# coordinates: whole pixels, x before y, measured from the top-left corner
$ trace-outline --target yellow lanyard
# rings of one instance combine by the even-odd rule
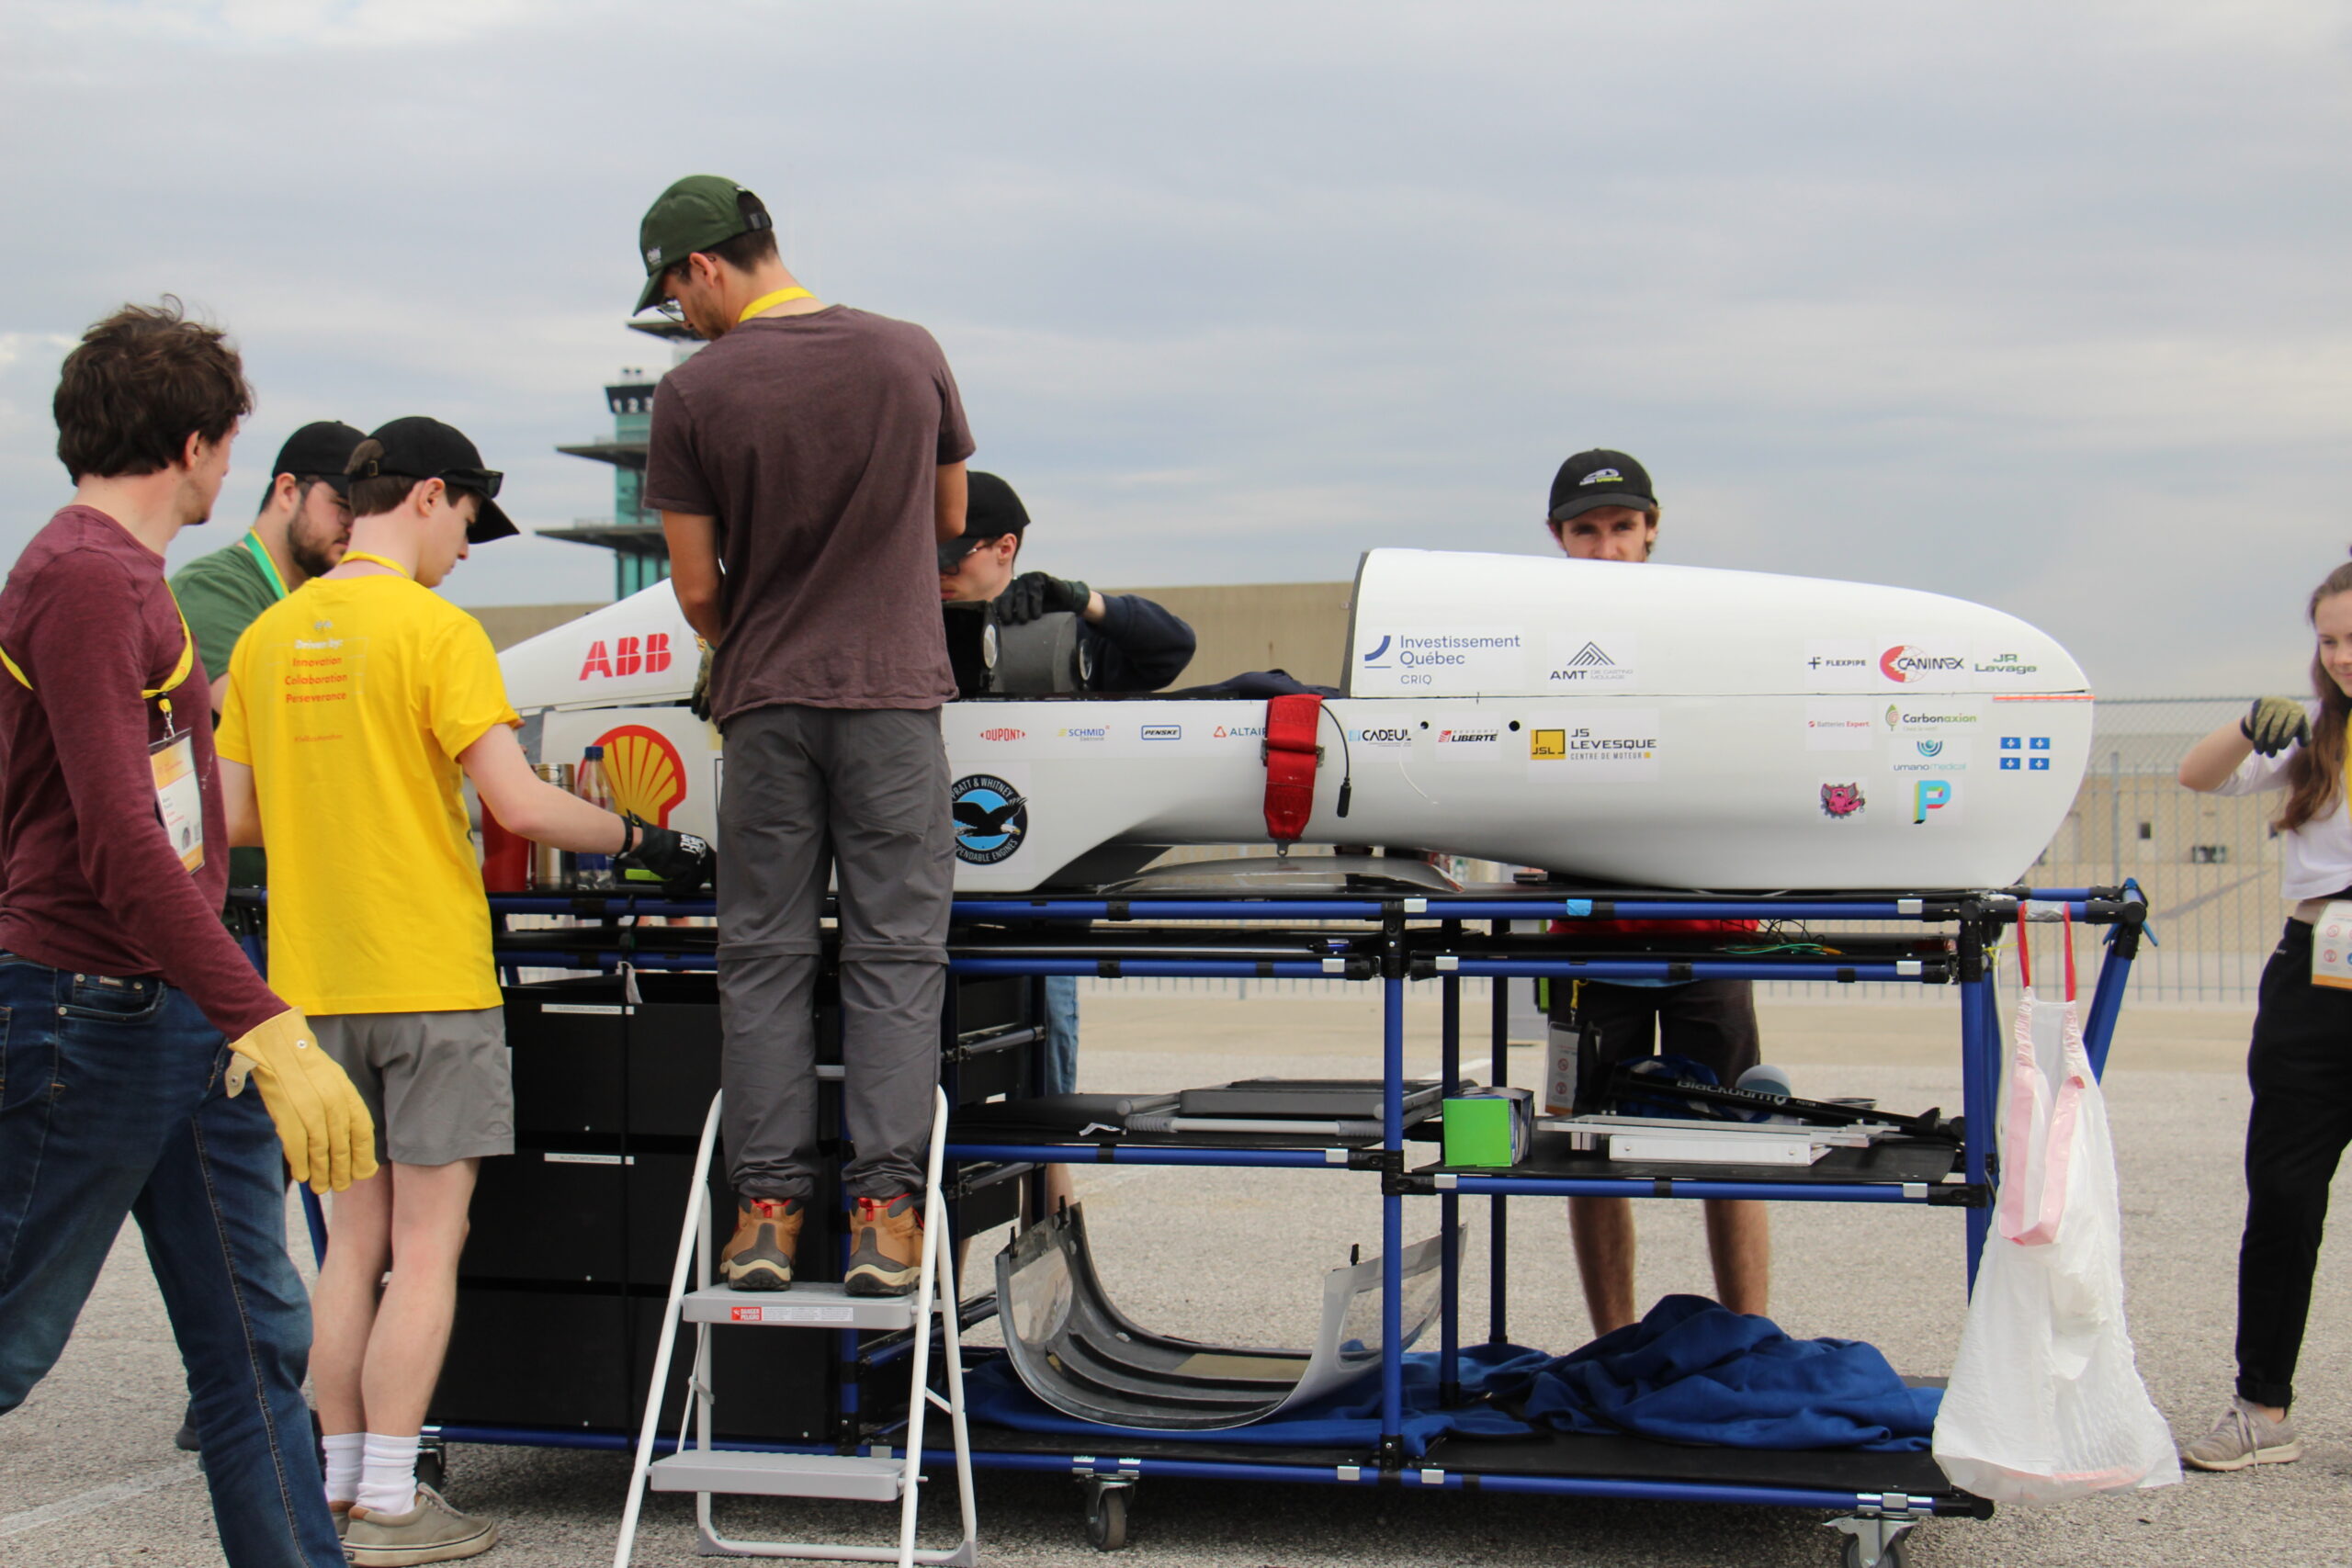
[[[258,564],[267,582],[274,592],[275,599],[281,600],[288,596],[288,591],[275,563],[270,557],[266,547],[255,533],[248,531],[242,543]]]
[[[413,572],[397,561],[371,553],[346,550],[342,558],[343,563],[357,561],[379,565],[391,570],[404,579],[413,579]]]
[[[195,645],[184,616],[166,581],[166,594],[172,600],[183,636],[184,646],[171,672],[160,686],[141,690],[141,701],[155,701],[166,721],[167,734],[176,733],[172,718],[172,705],[166,694],[178,688],[186,680],[192,670],[195,655]],[[0,650],[0,665],[30,693],[33,685],[18,665],[4,650]]]
[[[795,299],[814,298],[812,292],[805,288],[793,287],[768,293],[749,303],[739,315],[738,324],[741,324],[775,306]]]

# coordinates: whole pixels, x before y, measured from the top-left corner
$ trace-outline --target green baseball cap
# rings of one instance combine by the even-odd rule
[[[773,228],[773,220],[756,196],[729,178],[699,174],[684,177],[669,186],[648,210],[640,223],[639,250],[648,277],[636,307],[638,314],[661,302],[664,272],[695,252],[707,252],[737,235]]]

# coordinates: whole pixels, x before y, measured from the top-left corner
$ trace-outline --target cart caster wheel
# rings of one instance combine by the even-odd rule
[[[1090,1484],[1086,1507],[1086,1533],[1089,1543],[1098,1551],[1106,1552],[1123,1550],[1127,1543],[1127,1487]]]
[[[1880,1555],[1878,1568],[1907,1568],[1907,1553],[1902,1542],[1898,1540],[1888,1544]],[[1843,1568],[1864,1568],[1861,1545],[1858,1539],[1849,1538],[1845,1544],[1842,1558]]]
[[[447,1468],[446,1455],[442,1448],[436,1447],[420,1447],[414,1471],[419,1484],[430,1486],[436,1492],[444,1491]]]

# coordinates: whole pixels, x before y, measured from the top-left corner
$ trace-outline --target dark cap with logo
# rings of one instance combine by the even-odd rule
[[[738,235],[774,228],[770,214],[753,193],[724,176],[695,175],[682,178],[667,188],[647,211],[640,224],[639,251],[648,278],[635,309],[640,313],[662,301],[663,274],[695,252],[707,252]]]
[[[1658,506],[1650,477],[1641,464],[1623,451],[1595,449],[1576,454],[1563,463],[1551,484],[1549,521],[1559,524],[1595,508],[1615,505],[1648,510]]]
[[[383,424],[365,439],[379,444],[381,455],[354,463],[348,470],[353,479],[396,477],[418,481],[438,479],[451,489],[470,491],[480,498],[478,513],[466,532],[469,543],[480,544],[515,535],[519,531],[494,502],[503,481],[503,473],[487,469],[474,443],[452,426],[426,416],[408,416]]]
[[[1013,488],[999,477],[983,471],[967,472],[967,502],[964,534],[938,545],[940,570],[944,574],[954,573],[966,557],[981,545],[1001,536],[1023,536],[1030,519]]]
[[[290,435],[279,451],[269,478],[288,475],[306,479],[323,479],[342,494],[348,494],[349,481],[345,469],[353,451],[366,436],[358,429],[340,422],[322,421],[304,425]]]

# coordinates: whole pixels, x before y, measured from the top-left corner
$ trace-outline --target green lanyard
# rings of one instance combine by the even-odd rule
[[[288,596],[288,592],[278,570],[263,543],[254,532],[249,531],[243,538],[243,545],[258,564],[266,581],[274,591],[274,599],[282,600]]]

